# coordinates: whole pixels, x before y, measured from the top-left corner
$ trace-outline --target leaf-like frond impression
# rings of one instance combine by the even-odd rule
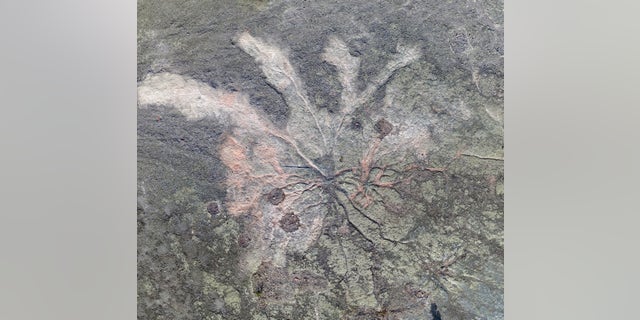
[[[341,110],[343,114],[351,114],[357,103],[356,81],[360,65],[360,59],[351,55],[345,43],[341,40],[335,37],[331,37],[328,44],[321,57],[327,62],[336,67],[339,75],[339,80],[343,89],[341,97],[341,104],[345,107]]]
[[[238,36],[236,43],[242,50],[251,56],[259,63],[268,83],[281,94],[290,109],[289,119],[287,129],[289,135],[293,137],[303,152],[313,158],[318,158],[324,155],[327,145],[330,124],[325,111],[320,110],[309,101],[302,82],[286,56],[280,49],[252,36],[245,32]]]
[[[406,66],[420,58],[421,54],[420,50],[415,47],[407,47],[399,45],[398,44],[397,51],[392,60],[388,62],[380,73],[373,80],[361,94],[359,98],[359,103],[362,104],[368,102],[376,91],[377,90],[388,81],[397,70]]]
[[[207,117],[228,119],[232,125],[236,126],[238,130],[247,130],[255,132],[262,132],[273,133],[275,130],[272,124],[258,115],[255,109],[250,106],[246,96],[236,93],[223,90],[217,90],[202,82],[179,75],[165,72],[148,76],[138,85],[138,105],[143,108],[150,105],[161,105],[174,107],[189,120],[195,120]]]

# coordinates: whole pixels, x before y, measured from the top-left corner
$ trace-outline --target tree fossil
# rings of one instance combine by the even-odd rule
[[[267,116],[251,105],[245,94],[217,89],[195,79],[167,72],[149,75],[138,85],[138,106],[142,108],[153,105],[173,106],[190,120],[212,117],[228,125],[228,132],[218,148],[218,154],[228,171],[226,182],[227,192],[224,208],[230,216],[247,221],[241,247],[246,248],[240,267],[248,275],[254,274],[265,263],[276,268],[287,266],[287,254],[306,251],[322,233],[326,215],[334,213],[344,215],[347,224],[374,246],[401,244],[403,236],[386,232],[381,222],[370,213],[373,207],[391,214],[401,211],[403,193],[397,187],[408,182],[416,172],[443,172],[446,167],[429,167],[421,157],[428,152],[432,143],[428,128],[419,117],[407,117],[407,112],[398,112],[391,99],[386,99],[383,107],[372,103],[376,94],[398,70],[420,59],[421,53],[417,47],[398,46],[394,55],[364,87],[358,86],[358,74],[362,58],[350,55],[347,45],[337,37],[330,37],[321,58],[336,69],[342,89],[338,113],[314,105],[308,96],[303,82],[283,51],[263,40],[244,32],[234,38],[234,44],[257,62],[269,85],[281,95],[290,112],[286,128],[280,128],[269,121]],[[364,109],[371,121],[354,120],[354,115]]]

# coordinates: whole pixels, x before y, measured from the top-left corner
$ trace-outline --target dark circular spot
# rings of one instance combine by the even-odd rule
[[[381,118],[382,119],[378,120],[374,126],[375,131],[378,133],[380,138],[383,138],[389,134],[393,129],[393,125],[385,119]]]
[[[362,130],[362,125],[361,121],[355,118],[354,117],[351,121],[350,125],[350,129],[353,130],[358,130],[358,131]]]
[[[208,203],[207,208],[208,213],[209,213],[213,216],[219,214],[220,209],[218,203],[214,201]]]
[[[270,203],[274,205],[276,205],[280,203],[284,200],[285,196],[285,195],[282,189],[278,188],[274,188],[267,194],[267,198]]]
[[[300,223],[299,219],[295,214],[290,212],[291,213],[286,213],[280,221],[280,227],[286,232],[293,232],[299,229],[300,225]]]

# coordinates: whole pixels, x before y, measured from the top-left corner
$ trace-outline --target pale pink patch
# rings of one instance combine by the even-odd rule
[[[229,136],[221,146],[220,151],[220,157],[223,163],[234,173],[248,173],[252,169],[247,160],[246,152],[246,148],[240,145],[234,138]]]
[[[278,153],[275,147],[263,144],[261,144],[255,148],[257,152],[265,161],[265,162],[269,163],[278,174],[285,174],[279,162],[277,157]]]

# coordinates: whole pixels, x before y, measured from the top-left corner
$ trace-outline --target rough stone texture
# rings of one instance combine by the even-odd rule
[[[502,1],[322,1],[138,0],[138,319],[503,319],[503,56]]]

